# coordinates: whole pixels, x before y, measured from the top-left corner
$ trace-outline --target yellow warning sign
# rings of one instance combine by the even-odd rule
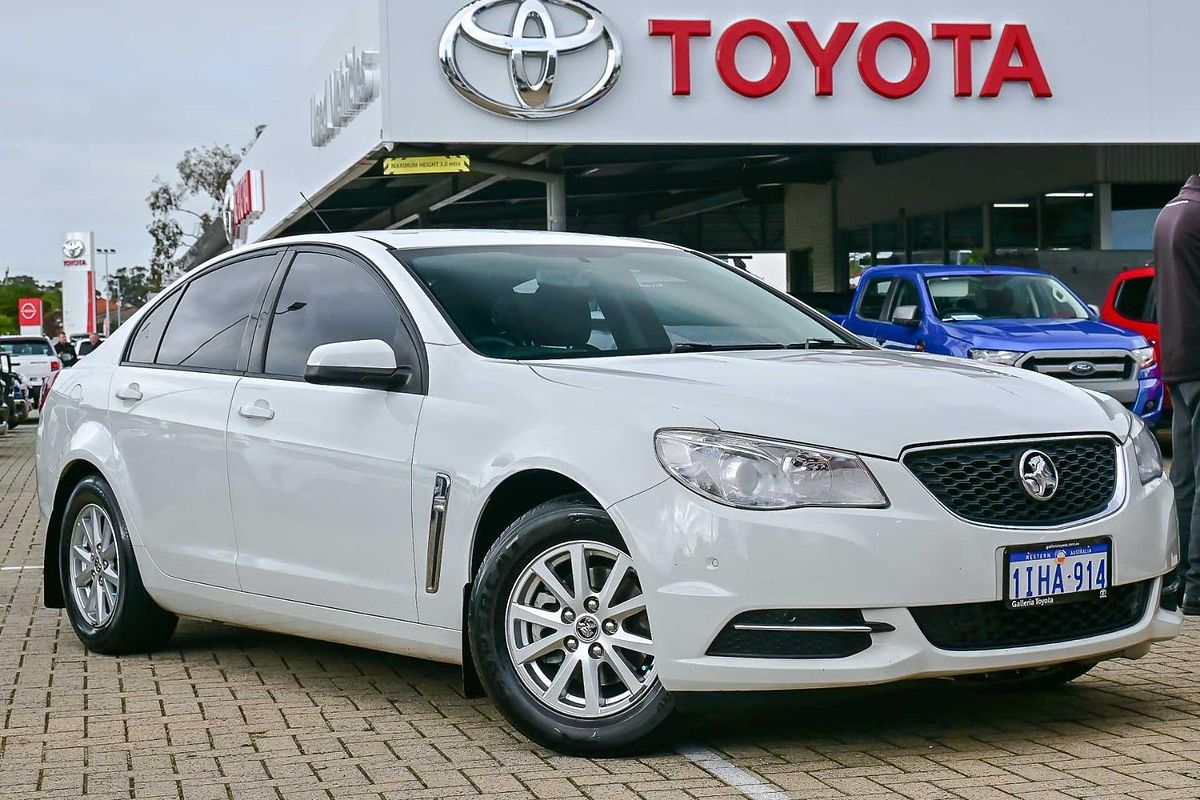
[[[384,176],[390,176],[451,173],[466,173],[471,171],[471,161],[469,156],[461,155],[457,156],[430,156],[395,158],[387,158],[384,162]]]

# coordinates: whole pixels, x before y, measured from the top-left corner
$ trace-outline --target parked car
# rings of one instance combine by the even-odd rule
[[[1144,336],[1107,323],[1062,281],[1046,272],[1027,268],[907,265],[871,268],[865,272],[849,316],[838,320],[849,330],[886,348],[953,356],[1045,374],[1109,395],[1153,426],[1162,415],[1165,392],[1154,348]]]
[[[13,412],[10,416],[10,428],[26,423],[35,409],[29,396],[24,377],[19,373],[13,372]]]
[[[1138,657],[1180,631],[1173,495],[1156,442],[1143,421],[1110,398],[1031,371],[877,349],[733,266],[667,245],[570,234],[418,231],[300,237],[252,245],[195,269],[142,310],[101,349],[52,380],[38,433],[36,472],[45,534],[45,603],[62,608],[87,649],[111,655],[163,647],[182,614],[462,664],[468,694],[482,685],[505,717],[526,736],[569,753],[617,752],[645,743],[687,693],[853,686],[937,676],[1043,688],[1072,680],[1107,658]]]
[[[1100,313],[1102,319],[1110,324],[1133,331],[1145,337],[1155,350],[1156,360],[1161,357],[1159,328],[1157,318],[1157,302],[1154,290],[1155,266],[1148,265],[1124,271],[1113,282]],[[1164,412],[1170,412],[1170,394],[1164,397]]]
[[[56,354],[51,340],[42,336],[0,336],[0,351],[12,355],[14,369],[24,377],[35,407],[39,402],[45,381],[63,366]]]
[[[8,354],[0,352],[0,408],[3,408],[0,412],[4,424],[1,432],[6,433],[18,424],[18,406],[16,388],[18,375],[13,371],[11,358]]]

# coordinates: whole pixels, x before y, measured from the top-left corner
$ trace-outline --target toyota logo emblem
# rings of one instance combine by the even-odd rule
[[[1018,463],[1018,476],[1026,493],[1035,500],[1042,502],[1052,499],[1058,491],[1060,479],[1058,471],[1054,463],[1045,453],[1031,449],[1023,454]]]
[[[445,75],[456,91],[473,104],[491,113],[522,120],[543,120],[563,117],[588,107],[604,97],[617,83],[621,71],[622,48],[611,22],[598,10],[582,0],[476,0],[457,12],[447,27],[440,43],[440,58]],[[606,47],[605,63],[597,82],[580,92],[574,84],[570,89],[571,99],[556,96],[567,91],[559,77],[560,62],[587,62],[583,58],[563,60],[563,56],[586,51],[594,47]],[[464,45],[470,45],[485,52],[504,56],[508,74],[508,88],[492,81],[486,91],[466,76],[464,69]],[[516,7],[507,31],[492,30],[479,18],[497,8]],[[483,68],[479,59],[470,61],[472,71]],[[550,12],[559,9],[558,23]]]
[[[65,242],[62,249],[64,256],[69,259],[78,259],[82,257],[86,250],[86,246],[84,242],[78,239],[70,239]]]

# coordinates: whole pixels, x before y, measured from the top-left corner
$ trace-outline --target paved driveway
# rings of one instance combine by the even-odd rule
[[[183,622],[170,650],[148,656],[115,659],[85,654],[60,612],[41,608],[41,526],[34,500],[32,429],[24,428],[0,441],[0,798],[326,798],[569,798],[670,800],[692,798],[940,798],[1053,800],[1057,798],[1199,798],[1200,789],[1200,626],[1139,662],[1112,662],[1067,689],[1044,695],[977,694],[936,685],[780,699],[764,709],[727,711],[677,723],[673,748],[643,759],[594,760],[562,757],[531,745],[511,732],[488,702],[462,698],[454,668],[197,621]]]

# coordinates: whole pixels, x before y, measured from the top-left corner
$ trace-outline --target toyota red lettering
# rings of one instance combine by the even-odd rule
[[[714,55],[717,73],[729,89],[748,98],[762,98],[782,89],[792,71],[793,53],[785,31],[789,30],[813,68],[815,96],[834,96],[834,71],[863,25],[852,21],[839,21],[823,44],[808,20],[788,21],[783,28],[758,18],[735,21],[719,35]],[[928,35],[902,21],[890,20],[864,27],[857,48],[858,73],[865,86],[886,99],[901,100],[924,89],[936,56],[931,44],[948,42],[954,77],[953,90],[955,97],[975,97],[973,62],[976,42],[992,41],[994,27],[988,23],[934,22]],[[977,96],[984,98],[997,98],[1008,83],[1025,84],[1036,99],[1054,96],[1028,26],[1021,24],[1002,25],[990,66]],[[714,36],[711,19],[651,19],[649,25],[649,36],[669,38],[673,95],[691,96],[695,40]],[[770,62],[765,74],[755,77],[744,74],[737,62],[738,47],[749,38],[759,39],[770,51]],[[897,44],[907,49],[910,58],[904,74],[886,76],[880,66],[880,49]]]

